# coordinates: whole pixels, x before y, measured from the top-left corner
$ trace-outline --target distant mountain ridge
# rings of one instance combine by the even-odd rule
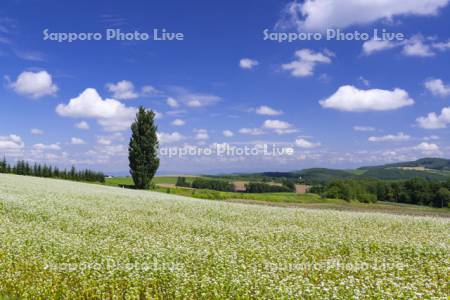
[[[369,179],[392,180],[403,180],[415,178],[422,178],[432,180],[446,180],[450,179],[450,160],[441,158],[423,158],[415,161],[395,163],[377,166],[367,166],[352,170],[343,170],[323,168],[313,168],[289,172],[268,172],[248,174],[236,174],[221,176],[221,177],[229,179],[257,180],[268,179],[290,178],[301,179],[309,183],[326,182],[338,179]]]
[[[433,170],[450,171],[450,160],[441,158],[423,158],[415,161],[396,163],[379,166],[364,167],[358,168],[362,170],[366,170],[376,168],[421,168]]]

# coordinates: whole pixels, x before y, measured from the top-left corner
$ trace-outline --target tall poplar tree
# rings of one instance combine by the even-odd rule
[[[150,183],[156,172],[159,166],[159,159],[157,155],[159,145],[156,133],[157,131],[157,127],[154,122],[155,114],[152,110],[148,111],[142,106],[140,106],[134,122],[131,126],[132,135],[130,139],[128,151],[129,151],[129,165],[134,184],[137,189],[147,189],[150,187]]]

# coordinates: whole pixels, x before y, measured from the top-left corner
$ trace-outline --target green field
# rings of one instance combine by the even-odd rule
[[[202,199],[219,200],[225,200],[231,202],[237,202],[251,204],[268,205],[285,207],[292,206],[307,208],[358,211],[381,212],[397,214],[420,215],[450,217],[450,208],[441,209],[415,205],[401,204],[389,202],[383,202],[368,204],[355,201],[350,202],[338,199],[327,199],[315,194],[277,193],[247,193],[227,192],[171,187],[156,187],[155,191],[177,195]],[[133,183],[130,177],[116,177],[118,178],[106,179],[106,184],[111,186],[132,185]],[[153,183],[176,183],[177,176],[167,176],[165,177],[155,177]],[[187,177],[187,181],[190,181],[192,177]]]
[[[171,187],[157,187],[155,191],[172,194],[203,199],[220,200],[232,199],[255,200],[269,202],[298,203],[324,203],[343,204],[347,202],[342,200],[330,199],[323,199],[317,195],[313,194],[280,193],[245,193],[225,192],[209,190],[205,190]],[[105,184],[113,186],[133,185],[133,180],[129,177],[116,177],[114,178],[107,178]],[[157,176],[151,181],[156,184],[176,184],[177,176],[163,176],[161,177]],[[188,182],[195,177],[186,177]]]
[[[105,184],[113,186],[125,185],[126,186],[131,186],[134,184],[132,179],[131,177],[127,177],[123,176],[125,177],[120,177],[106,178],[105,183]],[[157,176],[153,178],[152,182],[156,184],[175,184],[177,179],[177,177],[173,176]]]
[[[105,184],[112,186],[118,186],[122,185],[127,186],[131,186],[134,184],[132,178],[128,176],[125,176],[121,177],[105,178]],[[152,183],[157,184],[175,184],[177,180],[178,176],[155,176],[152,181]],[[185,176],[187,182],[191,182],[195,176]]]
[[[450,222],[448,218],[400,216],[376,213],[365,213],[285,208],[193,199],[174,195],[58,180],[0,174],[0,295],[13,298],[36,299],[287,299],[391,299],[445,299],[448,295],[450,244],[448,237]]]

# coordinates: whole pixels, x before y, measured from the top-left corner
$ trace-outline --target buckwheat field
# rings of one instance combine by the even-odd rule
[[[269,207],[190,199],[171,195],[55,180],[0,174],[0,298],[47,299],[212,299],[216,298],[313,299],[445,299],[449,296],[450,252],[450,221],[444,218],[416,217],[369,213],[361,213]]]

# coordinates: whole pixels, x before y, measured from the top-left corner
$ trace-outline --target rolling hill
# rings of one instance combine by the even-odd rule
[[[450,160],[439,158],[424,158],[414,161],[376,166],[367,166],[352,170],[343,170],[323,168],[313,168],[289,172],[268,172],[248,174],[238,174],[221,176],[228,179],[234,179],[236,178],[250,180],[260,180],[265,179],[269,180],[286,178],[291,179],[301,179],[308,183],[327,182],[338,179],[369,179],[392,180],[405,180],[415,178],[422,178],[430,180],[446,180],[450,179]]]

